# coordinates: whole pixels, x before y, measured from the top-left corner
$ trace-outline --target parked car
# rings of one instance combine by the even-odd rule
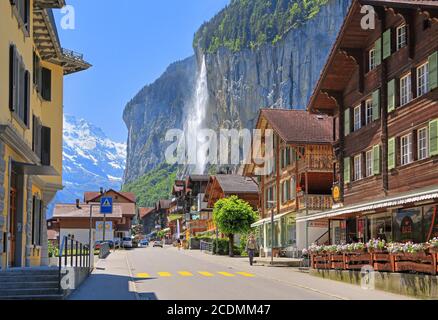
[[[155,241],[153,245],[153,247],[159,247],[163,248],[163,242],[161,241]]]
[[[125,248],[133,248],[133,243],[132,239],[128,237],[124,237],[122,240],[122,247]]]
[[[101,246],[103,242],[104,241],[96,241],[94,246],[95,250],[100,250]]]
[[[149,245],[149,241],[145,239],[143,240],[141,240],[139,244],[139,247],[148,247]]]

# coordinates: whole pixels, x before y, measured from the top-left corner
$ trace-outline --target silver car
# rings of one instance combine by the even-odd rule
[[[132,239],[128,237],[124,237],[122,240],[122,247],[125,248],[133,248],[133,243]]]

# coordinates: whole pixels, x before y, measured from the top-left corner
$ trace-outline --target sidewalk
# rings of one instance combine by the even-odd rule
[[[126,256],[126,251],[114,251],[105,259],[101,259],[96,263],[94,271],[82,285],[68,297],[68,300],[137,300],[137,295],[135,291],[135,285],[131,278],[129,263]]]
[[[309,275],[298,270],[298,268],[273,267],[257,265],[249,266],[248,258],[238,257],[234,258],[230,258],[226,256],[221,256],[209,255],[196,250],[190,251],[186,250],[179,253],[198,259],[205,260],[224,265],[230,269],[236,269],[254,274],[262,277],[294,286],[321,293],[331,297],[344,300],[411,300],[412,298],[406,296],[398,295],[383,291],[377,290],[365,290],[358,286],[341,282],[323,279]]]

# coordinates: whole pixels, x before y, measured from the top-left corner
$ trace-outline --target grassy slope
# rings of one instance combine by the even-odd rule
[[[123,191],[136,193],[138,206],[143,207],[153,207],[156,202],[161,199],[169,199],[171,195],[171,189],[176,178],[177,167],[164,164],[162,164],[153,170],[138,178],[134,181],[123,186]]]

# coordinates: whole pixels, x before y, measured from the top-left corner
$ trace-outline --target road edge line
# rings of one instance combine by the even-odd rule
[[[128,255],[128,251],[125,251],[125,260],[128,268],[129,274],[131,281],[132,285],[133,283],[134,292],[136,300],[137,301],[141,300],[138,292],[136,283],[134,279],[134,277],[132,273],[131,265],[129,261]]]

